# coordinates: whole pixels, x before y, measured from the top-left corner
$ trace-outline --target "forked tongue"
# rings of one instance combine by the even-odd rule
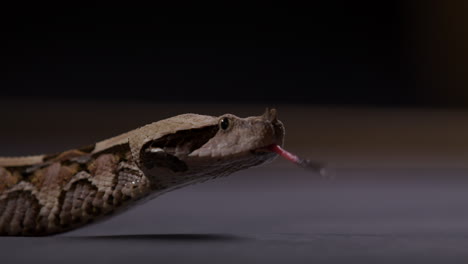
[[[276,153],[286,159],[306,169],[309,169],[314,171],[318,173],[322,176],[325,176],[325,166],[322,164],[317,162],[309,161],[311,160],[301,158],[285,150],[278,145],[276,144],[272,144],[267,148],[271,151]]]

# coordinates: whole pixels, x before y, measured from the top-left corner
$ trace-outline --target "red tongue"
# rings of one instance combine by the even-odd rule
[[[290,161],[294,163],[299,164],[301,160],[299,157],[293,154],[288,152],[280,147],[279,145],[275,144],[268,146],[268,148],[269,150],[276,153],[281,156]]]
[[[325,170],[323,165],[319,163],[313,162],[309,160],[305,159],[303,159],[285,150],[278,145],[277,144],[273,144],[269,146],[268,147],[269,150],[276,153],[286,159],[302,167],[307,169],[311,169],[323,175],[325,174]]]

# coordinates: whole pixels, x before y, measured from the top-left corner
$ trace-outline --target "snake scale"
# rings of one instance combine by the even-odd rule
[[[277,154],[268,149],[269,145],[282,146],[284,136],[284,126],[277,118],[275,109],[267,109],[264,115],[242,118],[228,113],[219,117],[194,114],[183,114],[156,122],[86,147],[70,150],[52,155],[0,158],[0,235],[21,236],[41,236],[65,232],[108,217],[129,207],[151,199],[172,190],[195,183],[230,174],[239,170],[262,164],[275,158]]]

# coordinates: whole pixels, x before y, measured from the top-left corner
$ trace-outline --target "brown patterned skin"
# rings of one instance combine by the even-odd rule
[[[0,235],[23,236],[34,236],[49,235],[71,230],[103,218],[134,204],[138,201],[146,201],[164,193],[187,185],[230,174],[236,171],[261,164],[275,158],[276,154],[267,151],[265,147],[272,144],[283,145],[284,127],[276,117],[276,110],[267,110],[262,116],[242,118],[229,114],[218,117],[190,114],[180,115],[157,122],[84,148],[66,151],[55,155],[46,155],[16,158],[0,158]]]

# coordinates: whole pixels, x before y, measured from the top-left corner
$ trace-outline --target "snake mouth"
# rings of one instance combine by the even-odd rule
[[[278,145],[276,144],[271,144],[269,145],[257,148],[253,150],[251,150],[251,154],[258,156],[269,155],[270,155],[276,152],[272,151],[272,147]]]

